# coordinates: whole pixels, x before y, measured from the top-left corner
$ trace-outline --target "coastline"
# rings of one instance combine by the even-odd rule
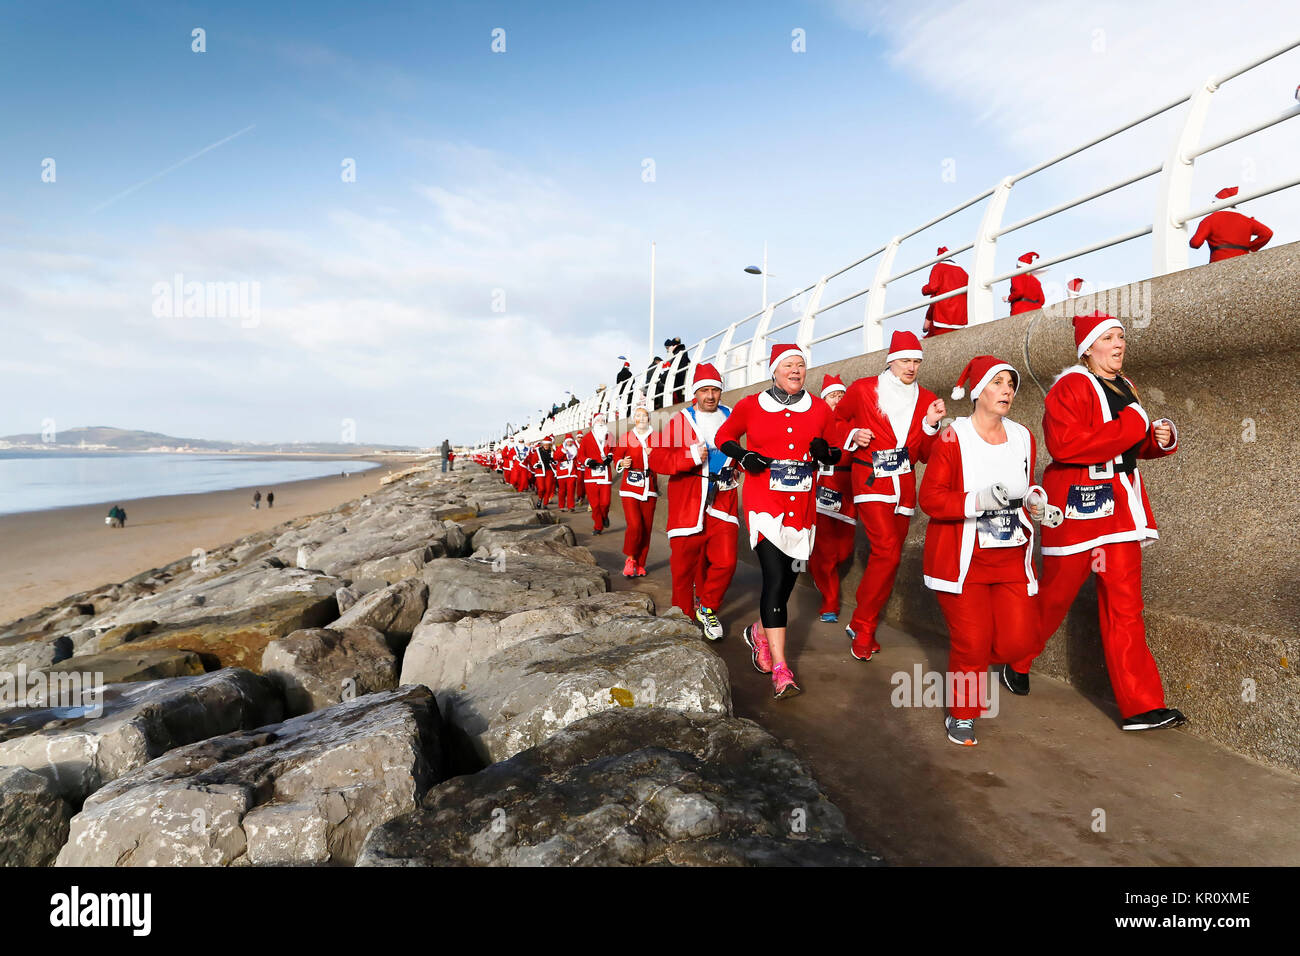
[[[9,622],[79,592],[110,582],[117,582],[191,554],[195,548],[210,549],[295,518],[326,511],[346,501],[374,492],[385,475],[410,466],[423,456],[404,457],[351,456],[351,460],[375,461],[378,467],[343,478],[335,475],[267,485],[252,485],[217,491],[140,498],[0,515],[0,540],[7,542],[0,554],[0,622]],[[121,504],[129,514],[125,529],[113,529],[104,525],[104,515],[111,504]],[[276,508],[251,509],[251,494],[256,489],[275,491]]]

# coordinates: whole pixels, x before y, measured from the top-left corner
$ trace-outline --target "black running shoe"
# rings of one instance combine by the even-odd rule
[[[1179,726],[1186,723],[1187,718],[1178,709],[1158,708],[1124,719],[1122,729],[1126,731],[1138,731],[1160,729]]]
[[[1001,682],[1013,695],[1024,696],[1029,694],[1030,690],[1029,674],[1017,672],[1008,664],[1004,664],[1001,669]]]

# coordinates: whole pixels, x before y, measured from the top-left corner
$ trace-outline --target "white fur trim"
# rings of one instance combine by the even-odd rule
[[[904,349],[897,352],[887,353],[886,364],[899,359],[914,359],[923,360],[923,354],[921,350],[917,349]]]
[[[793,354],[797,354],[803,358],[807,368],[811,365],[810,355],[805,348],[797,345],[792,345],[787,347],[778,353],[774,361],[770,362],[769,367],[769,373],[774,375],[777,367],[783,360]]]
[[[805,390],[803,398],[792,405],[783,405],[774,400],[766,391],[759,393],[759,403],[762,410],[769,413],[784,412],[805,412],[812,407],[811,394]]]
[[[695,392],[701,388],[708,387],[715,387],[723,390],[723,385],[721,381],[714,379],[703,379],[692,384],[691,391],[691,396],[694,397]]]
[[[973,402],[986,386],[997,373],[1003,370],[1009,370],[1013,375],[1015,379],[1015,386],[1014,391],[1018,391],[1019,374],[1009,363],[998,363],[990,368],[982,378],[973,387],[971,391],[971,398]]]
[[[1079,345],[1077,351],[1077,356],[1081,358],[1090,345],[1102,334],[1110,329],[1115,328],[1123,329],[1123,324],[1117,318],[1112,318],[1107,321],[1103,321],[1090,331],[1083,341]]]
[[[958,385],[952,389],[951,396],[953,400],[960,400],[965,397],[966,391],[962,386]]]

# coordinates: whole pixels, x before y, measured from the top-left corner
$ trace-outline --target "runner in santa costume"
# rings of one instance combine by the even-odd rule
[[[544,509],[549,508],[549,502],[555,494],[557,481],[553,448],[553,437],[547,434],[531,452],[527,461],[532,474],[538,496]]]
[[[986,354],[970,360],[951,395],[955,400],[964,397],[963,383],[969,383],[974,409],[970,417],[956,418],[935,443],[919,492],[919,504],[928,516],[923,556],[924,582],[936,595],[949,629],[950,651],[947,679],[949,712],[944,721],[948,739],[957,744],[975,746],[974,720],[981,716],[988,697],[987,676],[990,665],[1018,660],[1036,647],[1038,630],[1037,583],[1033,563],[1034,520],[1060,524],[1061,512],[1047,504],[1046,491],[1032,483],[1036,464],[1036,442],[1027,428],[1007,418],[1020,379],[1013,366]]]
[[[586,466],[585,490],[592,510],[593,534],[600,535],[608,523],[608,515],[611,498],[611,485],[610,470],[613,460],[614,441],[606,426],[606,414],[602,411],[598,411],[593,415],[591,429],[583,437],[579,443],[578,459]]]
[[[1004,301],[1011,303],[1011,316],[1043,307],[1045,299],[1041,284],[1030,269],[1033,261],[1040,256],[1035,252],[1027,252],[1018,259],[1018,267],[1025,270],[1011,278],[1010,294],[1004,297]]]
[[[851,484],[855,509],[870,544],[869,558],[856,592],[856,607],[847,629],[853,656],[867,662],[880,647],[875,636],[880,616],[892,591],[911,517],[915,510],[915,466],[927,460],[945,410],[943,401],[916,382],[922,358],[921,345],[912,332],[896,330],[891,337],[886,370],[878,376],[855,380],[836,410],[839,446],[852,453]]]
[[[925,337],[933,337],[967,326],[967,300],[965,294],[960,293],[932,304],[928,307],[923,333]],[[967,286],[969,279],[968,274],[949,257],[933,265],[927,284],[922,287],[921,294],[933,297]],[[942,246],[937,249],[936,255],[943,255],[949,250]]]
[[[1210,249],[1210,263],[1243,255],[1262,249],[1272,238],[1273,230],[1256,220],[1235,211],[1235,204],[1211,213],[1203,219],[1189,243],[1190,247],[1198,249],[1208,241]],[[1238,187],[1227,187],[1216,193],[1215,199],[1230,199],[1238,193]]]
[[[841,464],[819,467],[819,482],[817,491],[816,546],[809,561],[809,568],[816,586],[822,597],[820,620],[824,622],[837,622],[840,606],[840,586],[839,567],[853,555],[856,530],[851,478],[852,463],[843,457]],[[833,411],[845,396],[846,388],[839,376],[824,375],[820,396]]]
[[[691,387],[692,404],[674,416],[652,442],[651,466],[657,473],[669,475],[667,534],[670,542],[674,605],[701,623],[706,639],[719,640],[725,632],[716,615],[736,570],[738,534],[738,474],[731,458],[718,449],[716,434],[732,410],[721,404],[722,378],[711,363],[701,363],[696,367]]]
[[[527,492],[533,483],[533,474],[529,462],[533,452],[533,446],[525,442],[520,442],[516,448],[516,456],[517,464],[515,489],[520,492]]]
[[[567,434],[556,456],[557,465],[556,472],[558,491],[558,507],[561,512],[572,512],[575,508],[578,477],[576,462],[578,446],[572,435]]]
[[[769,366],[774,382],[769,390],[743,398],[716,433],[719,450],[738,461],[747,473],[742,494],[751,544],[759,560],[762,577],[760,620],[745,628],[744,637],[753,654],[754,666],[762,672],[771,671],[775,698],[783,698],[800,692],[785,658],[785,640],[788,621],[787,603],[800,571],[813,553],[816,533],[817,466],[837,464],[841,456],[840,448],[832,447],[835,416],[826,402],[803,389],[807,368],[807,355],[798,345],[774,345]],[[742,435],[747,437],[748,451],[738,443]]]
[[[514,449],[512,443],[505,443],[500,450],[501,469],[503,481],[508,485],[513,485],[515,463],[514,462]]]
[[[1139,402],[1134,384],[1121,374],[1126,348],[1123,325],[1116,318],[1098,312],[1073,318],[1079,365],[1068,368],[1058,377],[1045,398],[1044,436],[1052,460],[1042,478],[1051,503],[1065,512],[1061,526],[1043,529],[1043,569],[1039,639],[1036,651],[1002,670],[1003,683],[1015,694],[1028,694],[1031,662],[1062,623],[1082,584],[1096,570],[1100,628],[1106,664],[1125,730],[1144,730],[1180,725],[1186,718],[1177,710],[1166,708],[1158,667],[1146,643],[1141,582],[1141,549],[1159,536],[1137,463],[1140,458],[1163,458],[1177,450],[1177,430],[1168,419],[1151,420]]]
[[[627,558],[623,572],[625,579],[646,575],[645,561],[648,555],[658,495],[656,477],[651,469],[649,441],[652,433],[649,411],[644,405],[638,405],[632,412],[633,426],[626,433],[614,452],[616,474],[621,475],[619,494],[625,517],[624,552]]]

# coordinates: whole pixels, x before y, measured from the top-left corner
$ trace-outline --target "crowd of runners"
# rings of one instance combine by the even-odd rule
[[[877,626],[895,583],[909,526],[918,506],[926,516],[922,571],[948,626],[950,645],[945,733],[954,744],[975,745],[975,719],[989,706],[989,668],[1013,695],[1029,694],[1032,666],[1090,576],[1095,574],[1104,656],[1125,730],[1147,730],[1183,724],[1183,714],[1166,706],[1157,665],[1147,645],[1143,619],[1141,550],[1159,536],[1137,462],[1174,454],[1179,443],[1173,422],[1149,418],[1133,382],[1122,374],[1126,346],[1123,324],[1114,317],[1097,312],[1073,319],[1078,363],[1062,371],[1046,395],[1043,428],[1049,461],[1036,485],[1039,451],[1033,433],[1010,416],[1021,375],[1012,364],[992,355],[973,356],[952,391],[950,402],[970,401],[968,411],[941,428],[949,405],[918,382],[923,359],[922,343],[911,332],[894,332],[882,372],[847,384],[825,375],[816,396],[808,387],[808,354],[793,343],[772,346],[769,389],[723,406],[723,380],[715,366],[701,362],[686,390],[688,405],[656,432],[646,402],[635,402],[626,434],[616,438],[603,412],[593,415],[588,431],[529,444],[508,439],[477,458],[519,491],[533,490],[544,506],[574,513],[585,501],[595,536],[606,531],[614,488],[625,516],[623,576],[643,577],[663,478],[673,601],[713,641],[727,633],[718,615],[736,569],[742,513],[762,581],[755,614],[739,629],[757,670],[770,677],[776,699],[801,693],[786,653],[790,595],[801,571],[809,570],[822,597],[819,622],[834,624],[840,615],[840,578],[861,524],[870,550],[845,632],[851,656],[865,663],[881,650]],[[1033,557],[1036,536],[1041,536],[1041,575]],[[918,489],[915,467],[927,463]]]

